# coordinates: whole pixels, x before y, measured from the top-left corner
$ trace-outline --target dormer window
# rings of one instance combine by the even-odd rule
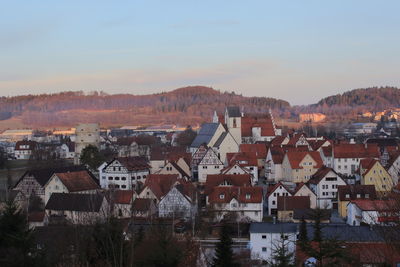
[[[224,194],[221,194],[219,195],[220,199],[224,199]]]
[[[251,197],[251,196],[248,192],[246,195],[246,199],[250,199]]]
[[[361,198],[361,195],[359,194],[357,194],[357,198]]]
[[[347,198],[350,198],[350,196],[351,195],[347,194],[346,193],[345,198],[349,199]]]

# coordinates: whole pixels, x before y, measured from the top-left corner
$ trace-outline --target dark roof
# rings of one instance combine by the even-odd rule
[[[382,234],[379,227],[375,228],[367,226],[352,226],[345,224],[322,224],[322,237],[325,239],[329,238],[330,239],[337,239],[343,241],[365,242],[378,241],[384,241]],[[314,229],[312,223],[307,226],[307,231],[309,240],[313,240]]]
[[[368,144],[377,144],[379,146],[398,146],[398,140],[395,138],[370,138],[366,140],[367,145]]]
[[[217,140],[214,145],[214,147],[219,147],[222,143],[226,136],[227,136],[228,132],[223,132]]]
[[[293,223],[279,223],[261,222],[254,222],[256,223],[251,223],[249,231],[251,233],[296,233],[298,228],[297,224]]]
[[[300,220],[303,218],[306,220],[312,220],[315,218],[314,213],[315,210],[311,209],[295,209],[293,213],[293,219]],[[327,209],[323,209],[321,210],[322,214],[322,220],[329,220],[331,216],[331,210]]]
[[[20,141],[16,142],[15,149],[16,150],[32,150],[36,149],[37,143],[38,142],[32,141],[27,141],[23,140],[25,141]],[[20,147],[24,145],[24,146],[28,146],[28,148],[22,148]]]
[[[103,168],[107,168],[112,162],[116,160],[120,162],[124,167],[128,169],[128,171],[132,171],[143,170],[150,168],[150,167],[146,158],[144,157],[136,156],[138,157],[120,157],[113,160],[107,165]]]
[[[98,212],[100,209],[103,202],[104,196],[100,194],[86,194],[64,193],[52,193],[47,203],[45,209],[48,210],[58,210],[63,211],[61,210],[73,211],[94,212]]]
[[[191,144],[191,147],[198,147],[203,144],[208,144],[211,139],[214,135],[219,125],[219,123],[204,123],[201,128],[198,134]]]
[[[229,117],[241,117],[241,113],[239,107],[233,106],[229,106],[231,107],[227,107],[226,109]]]
[[[87,169],[83,166],[79,165],[73,165],[75,166],[58,167],[54,168],[38,169],[30,170],[26,171],[20,179],[16,184],[17,185],[24,177],[28,175],[33,176],[38,183],[42,186],[44,186],[48,181],[54,173],[67,172],[71,172],[85,170]]]
[[[310,181],[309,179],[309,183],[317,184],[324,178],[325,178],[328,173],[332,171],[337,177],[338,177],[337,173],[331,168],[324,166],[322,166],[316,173],[312,175]]]
[[[352,200],[357,199],[357,195],[359,194],[361,198],[365,198],[365,194],[369,194],[368,198],[373,199],[377,198],[376,197],[376,193],[375,186],[373,185],[339,185],[337,191],[338,189],[338,197],[341,201],[346,200]],[[349,195],[349,198],[346,198],[346,195]]]
[[[306,209],[310,208],[310,197],[308,196],[278,196],[277,201],[277,209],[280,210],[289,210],[302,209]]]
[[[152,203],[153,201],[153,199],[147,198],[136,198],[133,203],[133,210],[136,211],[140,211],[144,212],[145,211],[149,211]]]

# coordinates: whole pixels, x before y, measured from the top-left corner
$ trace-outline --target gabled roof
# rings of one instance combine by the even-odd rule
[[[312,167],[317,168],[321,168],[323,164],[320,154],[316,151],[307,151],[309,152],[303,151],[288,151],[286,154],[292,169],[302,169],[303,167],[304,166],[300,165],[301,161],[308,155],[310,155],[312,159],[316,162],[315,166]]]
[[[240,203],[258,203],[262,202],[262,187],[254,186],[256,187],[239,187],[235,186],[229,187],[220,186],[214,188],[212,192],[208,196],[208,201],[211,203],[229,203],[234,198]],[[223,196],[223,198],[220,197]]]
[[[112,201],[116,204],[131,204],[133,199],[136,194],[137,193],[133,190],[115,190],[110,192],[112,199]]]
[[[316,184],[318,184],[322,179],[326,177],[326,176],[329,172],[333,172],[339,179],[341,179],[335,171],[331,168],[324,166],[323,166],[319,169],[318,169],[316,173],[312,175],[310,181],[309,179],[309,183]]]
[[[251,186],[251,175],[249,174],[238,174],[234,175],[228,174],[216,174],[212,175],[207,175],[207,177],[205,185],[205,190],[206,194],[212,191],[214,187],[218,186],[226,181],[227,182],[233,186]]]
[[[234,117],[241,117],[241,113],[239,107],[235,106],[228,106],[230,107],[226,107],[226,111],[227,111],[229,117],[233,118]]]
[[[356,184],[358,185],[339,185],[337,191],[338,189],[338,196],[341,201],[346,200],[353,200],[357,199],[357,195],[360,195],[360,198],[365,198],[366,194],[368,194],[368,198],[371,199],[376,199],[376,193],[375,186],[373,185],[360,185]],[[350,195],[347,199],[346,195]]]
[[[267,146],[264,144],[241,144],[239,148],[240,151],[245,153],[252,152],[250,153],[255,153],[257,158],[260,159],[265,159],[267,155]]]
[[[364,169],[362,175],[366,175],[375,165],[377,162],[378,164],[378,160],[377,160],[373,158],[367,158],[360,160],[360,168]]]
[[[161,199],[164,195],[166,195],[174,184],[178,179],[179,176],[176,174],[149,174],[147,178],[144,185],[144,188],[148,187],[154,194],[157,198],[157,199]]]
[[[28,215],[28,222],[43,222],[44,219],[46,214],[45,215],[45,211],[33,211],[35,212],[30,212]]]
[[[242,137],[250,137],[253,135],[252,132],[252,128],[257,127],[261,128],[261,136],[275,136],[275,131],[274,126],[272,120],[269,115],[265,114],[265,116],[249,116],[247,115],[241,119],[241,129]]]
[[[180,173],[182,177],[190,177],[190,174],[185,172],[176,162],[170,162],[171,165]]]
[[[277,201],[277,209],[281,211],[288,210],[302,209],[306,209],[310,208],[310,197],[308,196],[278,196]]]
[[[214,135],[220,124],[218,123],[204,123],[200,129],[199,133],[197,135],[193,141],[190,147],[198,147],[203,144],[209,145],[208,144]]]
[[[225,138],[228,134],[228,132],[223,132],[217,140],[213,146],[214,147],[219,147],[221,145]]]
[[[187,153],[185,147],[165,146],[162,147],[158,146],[156,147],[152,147],[150,151],[150,160],[164,160],[175,161],[182,157],[189,161],[190,163],[191,157],[191,153]]]
[[[276,183],[273,187],[269,186],[267,190],[267,197],[268,197],[277,189],[281,186],[291,195],[292,193],[289,187],[288,187],[284,184],[281,182]]]
[[[72,172],[86,170],[85,166],[79,165],[72,165],[74,166],[60,167],[51,168],[39,169],[35,169],[26,171],[16,184],[15,186],[17,186],[21,180],[22,181],[26,176],[31,176],[42,186],[44,186],[48,181],[54,173],[67,172]]]
[[[379,158],[380,154],[379,151],[379,147],[375,144],[370,144],[366,145],[362,144],[335,144],[333,147],[333,151],[335,159],[336,158],[366,158],[370,157],[375,158]]]
[[[15,146],[15,150],[32,150],[36,149],[37,143],[38,142],[32,141],[17,141]],[[26,145],[30,147],[28,148],[23,148],[20,146],[26,146]]]
[[[288,143],[286,144],[289,146],[293,146],[299,141],[301,137],[305,137],[304,138],[307,136],[303,133],[295,133],[297,134],[292,134],[294,135],[290,138]],[[307,139],[306,142],[308,143]]]
[[[269,147],[270,151],[274,164],[282,164],[284,158],[285,152],[283,148],[279,147]]]
[[[144,212],[146,211],[150,211],[151,206],[153,202],[153,199],[145,198],[136,198],[133,203],[133,210],[136,211]]]
[[[150,167],[145,157],[118,157],[120,158],[116,158],[109,162],[104,168],[105,169],[115,161],[117,160],[119,162],[129,171],[135,171],[149,169]]]
[[[227,161],[229,165],[237,164],[240,166],[258,166],[257,155],[255,152],[238,152],[236,153],[227,153],[226,155]]]
[[[76,192],[92,190],[100,189],[99,185],[98,185],[89,173],[89,172],[85,170],[85,171],[70,172],[56,173],[53,175],[58,177],[66,188],[67,188],[69,192]]]
[[[295,188],[293,192],[293,196],[294,195],[302,188],[303,188],[303,186],[307,188],[314,194],[314,193],[308,186],[308,185],[302,182],[298,183],[297,183]]]
[[[361,210],[366,211],[393,211],[398,210],[396,201],[394,200],[380,200],[360,199],[355,199],[357,200],[353,200],[348,204],[352,203],[358,206]]]
[[[322,151],[325,157],[331,157],[333,156],[332,151],[333,153],[333,149],[332,146],[328,146],[326,147],[322,147]]]
[[[276,136],[273,140],[272,138],[271,145],[272,146],[281,146],[283,142],[287,137],[288,136]]]
[[[45,209],[48,210],[81,211],[84,212],[96,212],[100,211],[101,206],[103,202],[104,196],[100,194],[85,194],[63,193],[52,193],[47,203]]]

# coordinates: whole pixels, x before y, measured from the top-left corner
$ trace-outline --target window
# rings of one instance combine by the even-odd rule
[[[251,195],[250,194],[246,194],[246,199],[250,199]]]
[[[266,239],[266,235],[262,235],[262,239]]]
[[[126,187],[126,185],[123,185],[120,187],[125,189]]]
[[[359,198],[362,196],[359,194],[357,194],[356,197]]]
[[[350,198],[350,196],[351,195],[347,194],[346,193],[345,198]]]
[[[266,252],[267,250],[267,248],[266,247],[262,247],[262,252]]]
[[[117,181],[121,179],[119,177],[115,177],[115,181],[116,179]]]
[[[382,185],[382,188],[385,189],[386,189],[386,185]]]
[[[369,198],[369,194],[365,194],[365,198]]]
[[[207,169],[207,166],[203,166],[203,169]]]
[[[255,216],[258,216],[258,211],[256,211],[254,212]]]
[[[272,205],[275,205],[276,203],[276,201],[272,201]]]
[[[115,188],[120,188],[120,186],[119,185],[115,185]]]
[[[224,194],[220,194],[219,198],[220,196],[220,199],[224,199]]]
[[[106,176],[102,176],[102,179],[106,179]]]
[[[148,176],[145,175],[143,175],[143,179],[144,179]]]
[[[141,179],[141,176],[137,176],[137,179]]]
[[[111,180],[109,181],[113,180],[113,177],[108,177],[108,180]]]
[[[118,213],[119,217],[122,217],[122,210],[120,209],[118,209]]]
[[[215,167],[214,165],[215,169],[219,169],[219,165],[215,165]]]
[[[125,181],[126,179],[126,177],[121,177],[121,180]]]

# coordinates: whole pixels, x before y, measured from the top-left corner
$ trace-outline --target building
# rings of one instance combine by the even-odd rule
[[[307,182],[323,165],[319,152],[313,151],[288,151],[285,155],[282,163],[283,173],[284,178],[288,181],[296,183],[303,182]]]
[[[250,226],[250,240],[249,244],[251,252],[251,259],[265,261],[270,263],[274,263],[273,256],[274,252],[278,246],[281,246],[283,242],[287,247],[287,253],[293,255],[292,263],[294,263],[294,254],[296,250],[296,242],[297,238],[298,230],[297,224],[291,223],[271,223],[262,222],[258,223],[252,223]]]
[[[275,147],[270,147],[268,150],[266,159],[265,164],[265,176],[269,182],[278,182],[282,180],[283,180],[283,169],[282,165],[285,154],[285,152],[282,147],[277,147],[273,146]]]
[[[134,217],[145,218],[149,219],[157,216],[157,207],[153,199],[147,198],[136,198],[133,203],[133,207],[132,209],[133,215]]]
[[[109,208],[107,200],[102,194],[83,194],[61,193],[53,193],[45,206],[45,210],[50,222],[55,221],[60,221],[61,223],[65,220],[73,224],[77,224],[84,225],[93,224],[99,221],[104,221],[109,215]]]
[[[290,189],[287,185],[282,182],[279,182],[273,186],[268,188],[267,196],[266,196],[268,200],[268,214],[271,215],[276,215],[277,213],[277,200],[279,196],[292,196],[292,193]]]
[[[24,160],[30,159],[33,153],[38,147],[38,146],[37,142],[33,141],[18,141],[15,146],[14,153],[14,157],[17,159],[26,159]]]
[[[398,208],[397,204],[395,200],[379,200],[361,199],[357,199],[349,202],[347,206],[347,224],[354,226],[359,226],[363,224],[374,225],[378,224],[383,225],[391,225],[398,224],[400,217],[398,212]]]
[[[92,145],[98,147],[100,146],[100,127],[98,123],[90,123],[88,124],[80,124],[76,127],[75,148],[75,158],[74,160],[75,164],[79,164],[79,160],[81,155],[82,150],[87,146]]]
[[[197,135],[193,141],[189,148],[189,150],[192,154],[196,152],[200,146],[204,145],[208,147],[213,147],[214,145],[218,140],[221,136],[226,131],[224,127],[221,123],[204,123],[201,127]]]
[[[137,193],[133,190],[110,190],[107,195],[111,213],[117,218],[130,218],[132,215],[132,209],[133,203],[137,196]]]
[[[386,196],[392,189],[394,185],[392,178],[385,168],[381,164],[379,161],[373,158],[367,158],[360,161],[359,170],[360,179],[362,185],[374,185],[376,191],[379,196]]]
[[[213,149],[212,148],[208,148],[202,159],[200,161],[197,167],[198,171],[198,181],[201,183],[205,183],[208,175],[217,174],[219,174],[224,167],[224,165],[215,153]]]
[[[158,204],[162,198],[164,196],[169,192],[173,185],[178,181],[179,177],[178,175],[174,174],[165,175],[161,174],[150,174],[146,180],[144,184],[143,189],[139,194],[138,198],[146,198],[154,200],[154,201],[158,206]]]
[[[308,196],[310,200],[310,207],[311,209],[315,209],[317,206],[317,199],[316,195],[310,188],[307,184],[303,183],[300,183],[296,184],[296,187],[294,191],[293,196]]]
[[[375,186],[373,185],[339,185],[337,191],[338,189],[338,208],[339,214],[342,218],[347,217],[347,206],[350,201],[358,199],[372,199],[372,200],[376,199],[376,195]]]
[[[323,166],[313,175],[309,182],[310,187],[316,195],[317,199],[317,207],[324,209],[338,209],[337,196],[337,190],[338,186],[342,185],[346,185],[346,182],[331,168]]]
[[[70,143],[66,143],[62,144],[60,148],[59,153],[60,158],[65,159],[73,159],[75,156],[75,143],[71,142]]]
[[[147,162],[146,158],[140,157],[126,157],[122,158],[116,158],[107,163],[100,171],[100,183],[101,187],[107,189],[112,188],[126,190],[136,190],[140,185],[145,183],[146,179],[150,173],[150,167]]]
[[[256,184],[258,181],[258,163],[257,156],[256,152],[239,152],[237,153],[228,153],[227,156],[227,165],[231,166],[236,165],[240,166],[241,167],[246,170],[246,171],[252,175],[253,184]]]
[[[89,194],[95,194],[99,191],[100,187],[93,176],[87,171],[78,171],[76,172],[72,172],[54,173],[44,186],[45,190],[45,204],[47,203],[53,193],[66,193]]]
[[[277,198],[277,217],[279,221],[284,222],[292,222],[293,220],[294,211],[297,210],[309,209],[310,207],[310,198],[307,196],[280,196],[278,197]]]

